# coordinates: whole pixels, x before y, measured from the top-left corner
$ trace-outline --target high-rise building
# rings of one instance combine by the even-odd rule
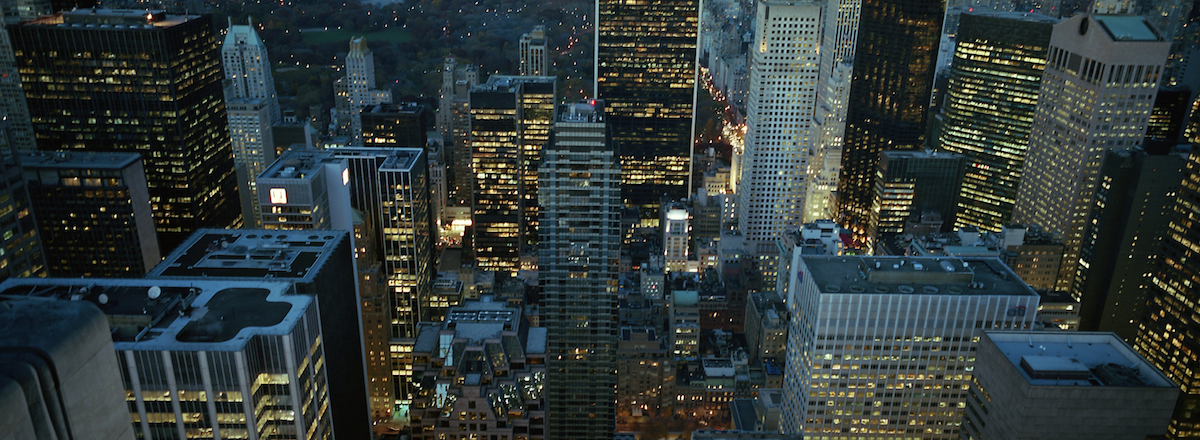
[[[407,148],[339,147],[326,150],[338,158],[347,160],[351,200],[351,206],[360,212],[364,220],[371,222],[377,238],[374,247],[377,261],[382,265],[382,277],[386,280],[388,315],[387,326],[393,385],[393,415],[405,413],[411,402],[412,346],[416,338],[418,321],[441,321],[442,300],[433,293],[432,285],[436,266],[434,248],[437,238],[430,209],[426,156],[423,149]]]
[[[234,25],[231,20],[221,49],[225,79],[229,81],[232,92],[232,97],[248,99],[252,98],[265,100],[268,110],[268,120],[270,124],[282,122],[282,117],[272,73],[271,64],[265,45],[250,21],[245,25]]]
[[[1181,139],[1184,127],[1192,102],[1191,97],[1192,91],[1185,87],[1175,86],[1173,87],[1160,87],[1157,93],[1152,112],[1147,122],[1148,126],[1145,138],[1154,139],[1170,142],[1175,142]]]
[[[87,408],[90,414],[110,410],[126,412],[123,421],[137,438],[156,439],[251,438],[296,438],[331,439],[353,431],[343,430],[340,409],[335,398],[334,339],[321,330],[326,309],[318,309],[316,299],[298,293],[293,283],[273,280],[49,279],[14,279],[0,287],[6,295],[21,295],[64,302],[86,302],[97,305],[109,319],[102,334],[111,335],[113,352],[103,356],[116,361],[127,405]],[[88,389],[101,386],[102,382],[76,385]]]
[[[550,65],[547,47],[547,39],[545,33],[544,26],[538,25],[529,33],[523,34],[519,42],[520,58],[520,67],[519,71],[521,76],[549,76]]]
[[[293,388],[289,395],[297,397],[280,401],[280,406],[292,406],[298,400],[304,402],[304,409],[281,408],[259,424],[247,426],[280,425],[277,431],[286,434],[291,430],[282,426],[293,421],[304,421],[303,432],[324,433],[312,424],[329,416],[338,437],[367,438],[371,435],[360,314],[361,304],[357,294],[351,238],[347,231],[324,231],[220,230],[207,229],[198,231],[146,276],[146,283],[185,287],[198,286],[201,296],[216,291],[194,333],[199,342],[211,337],[213,341],[234,340],[236,345],[250,344],[252,348],[286,356],[301,356],[322,350],[324,359],[294,359],[294,364],[280,361],[260,367],[283,366],[304,377],[303,382],[290,378],[291,371],[253,370],[254,377],[241,392],[243,396],[253,396],[253,384]],[[251,301],[245,310],[237,305],[248,298],[260,298],[272,288],[230,289],[203,288],[202,284],[214,278],[225,278],[218,286],[244,282],[263,283],[286,282],[286,292],[313,297],[320,317],[304,320],[304,342],[277,342],[268,345],[278,348],[262,348],[237,337],[238,331],[224,332],[241,319],[256,320],[278,313],[276,306],[269,306],[270,298]],[[287,383],[276,383],[259,374],[288,374]],[[266,401],[247,397],[242,405],[271,405]],[[328,404],[309,404],[307,394],[312,392],[314,401],[328,397]],[[327,385],[316,382],[316,373],[326,371]],[[246,356],[247,369],[259,362]],[[192,393],[197,387],[189,385],[181,389]],[[178,310],[167,310],[165,315],[178,316]],[[297,319],[272,318],[295,324]],[[315,416],[310,417],[308,405],[312,405]],[[299,307],[292,305],[290,313],[297,312]],[[295,419],[289,419],[290,411],[295,411]],[[288,333],[278,330],[264,334]],[[270,376],[283,382],[283,376]],[[175,420],[163,416],[164,422]]]
[[[547,438],[611,439],[615,427],[617,324],[616,312],[620,250],[620,170],[607,128],[603,100],[587,104],[569,104],[562,107],[556,117],[552,139],[545,152],[539,172],[541,182],[539,194],[543,227],[540,231],[539,283],[542,288],[541,318],[548,330],[547,363]]]
[[[520,268],[519,256],[531,254],[530,247],[538,241],[538,169],[554,118],[556,78],[552,77],[526,77],[493,75],[486,83],[471,89],[471,126],[472,171],[474,175],[473,207],[474,243],[477,263],[481,269],[514,271]]]
[[[685,208],[676,206],[665,207],[664,219],[662,227],[663,233],[662,241],[663,247],[663,267],[665,272],[683,272],[687,270],[688,255],[690,240],[689,213]]]
[[[376,104],[363,109],[360,116],[363,128],[363,146],[378,147],[394,148],[399,147],[426,148],[428,140],[425,106],[412,102],[395,104],[389,103]]]
[[[352,230],[352,222],[349,185],[349,170],[345,159],[335,157],[331,152],[311,150],[288,150],[256,178],[264,190],[255,201],[261,216],[258,222],[263,229],[278,230]]]
[[[887,150],[913,150],[924,148],[927,110],[929,106],[946,0],[897,1],[893,0],[864,0],[862,4],[848,102],[841,167],[837,185],[837,207],[839,222],[853,233],[855,239],[870,248],[868,224],[875,185],[875,174],[881,152]]]
[[[436,120],[437,128],[443,139],[444,162],[451,164],[447,187],[449,205],[455,206],[470,206],[474,183],[472,169],[473,156],[469,141],[470,135],[470,110],[469,99],[470,89],[479,84],[478,70],[476,66],[460,66],[454,57],[446,57],[442,70],[443,81]]]
[[[1143,18],[1136,16],[1078,15],[1055,24],[1031,130],[1027,156],[1016,200],[1013,221],[1041,225],[1047,232],[1060,235],[1065,246],[1058,290],[1068,290],[1077,273],[1083,230],[1089,219],[1086,214],[1093,204],[1102,156],[1106,150],[1128,150],[1142,144],[1169,46]]]
[[[56,277],[142,277],[161,261],[161,255],[154,226],[146,178],[141,157],[136,153],[101,153],[64,151],[55,153],[26,153],[18,156],[38,226],[50,274]]]
[[[19,151],[35,151],[37,146],[27,103],[22,89],[20,76],[14,55],[10,37],[4,27],[15,25],[23,21],[53,13],[51,2],[47,0],[14,0],[0,5],[0,123],[7,123],[10,133],[6,136],[0,136],[0,147],[4,147],[5,151],[12,149]]]
[[[930,151],[885,151],[880,154],[871,211],[868,220],[869,235],[877,247],[890,245],[888,238],[903,234],[908,230],[907,225],[915,216],[921,216],[931,212],[939,214],[943,221],[942,232],[946,232],[951,228],[957,207],[967,160],[963,155]],[[885,253],[893,255],[903,255],[901,251]]]
[[[160,247],[167,253],[198,228],[231,226],[239,217],[239,199],[222,90],[221,58],[211,16],[171,15],[156,11],[134,10],[80,9],[21,23],[9,28],[27,102],[34,122],[39,150],[77,150],[142,153]],[[61,84],[75,84],[67,89]]]
[[[741,159],[739,186],[738,225],[745,238],[747,248],[755,257],[766,282],[773,285],[777,261],[775,241],[783,231],[800,226],[803,212],[809,154],[816,137],[812,131],[813,113],[820,58],[819,54],[823,7],[814,1],[758,1],[755,40],[751,47],[750,92],[746,122],[745,151]]]
[[[21,167],[11,160],[0,160],[0,238],[0,246],[4,251],[4,255],[0,255],[0,280],[12,277],[47,277],[47,263],[25,180]],[[0,137],[4,137],[8,132],[4,122],[0,120]],[[12,136],[6,138],[11,140]]]
[[[1193,385],[1200,377],[1200,362],[1189,355],[1200,350],[1200,338],[1196,337],[1198,326],[1191,317],[1200,312],[1200,285],[1194,281],[1200,277],[1200,250],[1200,163],[1200,149],[1193,147],[1175,203],[1168,215],[1170,222],[1162,241],[1162,250],[1150,277],[1146,309],[1139,322],[1135,348],[1153,364],[1181,386],[1181,393],[1168,432],[1168,438],[1185,438],[1200,435],[1200,414],[1194,410],[1200,403],[1200,390]]]
[[[821,219],[835,218],[837,181],[840,172],[851,79],[862,1],[858,0],[829,0],[825,5],[822,33],[820,67],[812,132],[813,156],[808,162],[807,181],[803,222],[808,223]]]
[[[980,336],[965,418],[962,425],[962,439],[1071,439],[1118,438],[1135,439],[1160,438],[1167,433],[1168,420],[1179,392],[1174,383],[1112,333],[1082,332],[1015,332],[983,331]]]
[[[413,439],[431,440],[448,436],[460,436],[464,430],[481,438],[497,437],[536,440],[551,438],[546,432],[547,416],[546,399],[546,328],[530,328],[521,308],[488,295],[450,309],[444,322],[422,323],[417,343],[413,350],[414,357],[422,360],[414,365],[414,380],[431,385],[421,389],[415,400],[417,410],[411,415]]]
[[[276,156],[273,135],[274,130],[269,119],[270,106],[267,100],[259,98],[239,98],[226,95],[226,103],[230,137],[242,208],[244,226],[253,228],[262,226],[255,223],[261,216],[257,199],[258,194],[256,176],[260,175],[268,165],[274,161]]]
[[[353,144],[361,144],[363,136],[363,128],[361,114],[362,109],[379,104],[392,102],[391,91],[386,89],[376,89],[375,67],[373,55],[363,37],[355,37],[350,40],[350,47],[345,59],[346,75],[338,79],[335,85],[337,125],[342,134],[350,137]]]
[[[1030,13],[961,13],[945,99],[941,107],[941,131],[936,147],[941,150],[964,155],[968,161],[953,227],[973,226],[983,231],[998,232],[1010,221],[1023,166],[1029,134],[1053,26],[1057,19]]]
[[[1173,207],[1187,157],[1186,153],[1149,153],[1141,149],[1106,151],[1102,159],[1093,204],[1087,215],[1092,221],[1086,225],[1079,255],[1080,265],[1071,290],[1080,302],[1080,330],[1113,332],[1126,341],[1134,340],[1146,302],[1146,293],[1156,261],[1160,257],[1162,237],[1168,233],[1169,213]]]
[[[672,200],[684,199],[689,194],[698,62],[700,0],[672,0],[657,3],[602,0],[597,5],[596,30],[596,96],[606,101],[606,116],[615,145],[619,147],[622,173],[622,198],[626,206],[642,208],[641,218],[647,227],[659,219],[659,204],[664,196]]]
[[[782,432],[810,436],[847,432],[886,438],[958,439],[966,399],[963,391],[971,382],[976,344],[983,329],[1023,330],[1032,328],[1040,297],[998,259],[807,256],[791,268],[789,288],[784,299],[792,315],[786,357]]]

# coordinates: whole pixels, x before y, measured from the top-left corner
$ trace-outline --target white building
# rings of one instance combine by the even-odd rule
[[[791,268],[785,300],[791,315],[784,387],[783,432],[814,438],[845,435],[884,438],[957,439],[975,359],[974,348],[983,329],[1030,329],[1034,321],[1040,297],[998,259],[916,258],[825,256],[804,256]]]
[[[256,178],[275,158],[273,125],[282,122],[282,117],[266,47],[251,23],[244,25],[233,25],[231,20],[221,50],[226,82],[225,94],[230,138],[233,151],[245,226],[256,229],[260,214],[258,210]]]
[[[680,272],[686,270],[688,257],[689,219],[689,214],[687,210],[682,208],[671,208],[666,214],[666,221],[664,225],[664,235],[663,239],[664,251],[664,262],[665,272]]]
[[[269,125],[280,122],[282,118],[272,74],[271,65],[265,45],[255,30],[252,23],[245,25],[233,25],[231,21],[222,46],[222,57],[226,80],[230,81],[233,98],[256,98],[265,100],[268,107]]]
[[[352,142],[356,145],[361,145],[363,129],[360,111],[365,107],[391,102],[391,90],[375,89],[375,70],[373,55],[367,46],[365,38],[359,37],[350,39],[350,49],[346,57],[346,76],[339,80],[338,94],[337,98],[344,100],[343,110],[337,117],[346,119],[339,122],[339,126],[348,126]]]
[[[531,33],[523,34],[519,42],[520,56],[520,76],[547,76],[551,66],[549,61],[545,31],[543,26],[536,26]]]
[[[774,280],[775,262],[774,241],[783,230],[800,226],[805,191],[808,156],[814,137],[812,126],[819,66],[823,8],[819,3],[767,0],[758,4],[755,39],[751,47],[750,91],[744,152],[741,161],[738,193],[743,197],[739,205],[739,229],[746,237],[747,251],[759,259],[759,268],[766,282]]]
[[[1113,16],[1080,14],[1055,24],[1029,139],[1027,154],[1014,208],[1013,222],[1041,225],[1048,233],[1061,235],[1065,247],[1058,284],[1059,290],[1068,290],[1076,272],[1085,226],[1090,220],[1087,214],[1092,206],[1103,155],[1107,150],[1127,150],[1142,144],[1157,93],[1159,83],[1170,45],[1140,16]]]

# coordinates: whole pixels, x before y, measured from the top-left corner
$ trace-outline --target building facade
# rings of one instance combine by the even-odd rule
[[[552,138],[539,171],[542,225],[539,249],[539,283],[542,288],[541,318],[548,331],[547,411],[548,423],[547,438],[611,439],[614,431],[617,376],[616,352],[618,345],[617,297],[620,250],[620,167],[608,130],[604,101],[591,104],[569,104],[561,107],[556,118]]]
[[[278,230],[350,230],[352,223],[349,184],[349,171],[346,159],[335,157],[332,153],[313,150],[288,150],[256,178],[264,190],[255,201],[261,216],[258,222],[263,229]]]
[[[802,258],[789,274],[791,278],[785,300],[792,314],[784,379],[783,432],[815,437],[849,434],[883,437],[919,437],[929,439],[957,439],[967,396],[962,392],[970,383],[975,362],[974,348],[983,329],[1031,329],[1040,297],[997,259],[920,258],[819,256]]]
[[[687,196],[690,183],[698,61],[700,2],[696,0],[671,0],[665,3],[633,3],[617,0],[598,1],[596,21],[596,96],[606,102],[606,117],[612,131],[613,140],[620,150],[622,175],[622,198],[626,206],[642,208],[643,226],[652,226],[659,218],[658,206],[663,196],[676,201]]]
[[[47,261],[49,273],[57,277],[142,277],[161,261],[161,256],[151,212],[149,193],[141,156],[135,153],[97,153],[64,151],[51,154],[41,153],[27,153],[19,156]]]
[[[949,230],[953,223],[960,198],[958,188],[962,187],[967,160],[963,155],[923,151],[884,151],[879,156],[872,207],[868,222],[869,235],[878,246],[888,246],[887,237],[905,234],[908,223],[916,217],[935,212],[942,217],[942,230]]]
[[[338,127],[345,135],[349,136],[354,144],[361,144],[363,136],[363,128],[361,114],[361,109],[379,104],[391,102],[391,90],[376,89],[374,58],[364,38],[357,37],[350,40],[350,47],[345,59],[346,73],[335,85],[335,97],[338,101]]]
[[[364,108],[361,113],[363,128],[363,146],[394,148],[396,147],[425,148],[428,142],[427,114],[425,106],[412,102],[395,104],[389,103],[378,104]]]
[[[1027,13],[961,13],[944,102],[941,106],[941,131],[936,143],[939,150],[966,155],[968,163],[960,193],[954,227],[972,226],[984,231],[999,232],[1011,219],[1017,188],[1021,178],[1028,141],[1053,25],[1057,20],[1043,15]]]
[[[1015,204],[1013,220],[1020,223],[1039,224],[1049,232],[1061,235],[1065,249],[1058,290],[1068,290],[1077,273],[1083,230],[1089,220],[1087,213],[1093,203],[1102,156],[1106,150],[1127,150],[1141,145],[1169,46],[1141,17],[1131,16],[1078,15],[1054,25],[1048,58],[1031,129],[1027,157]]]
[[[239,199],[222,90],[221,55],[210,16],[170,15],[158,11],[133,10],[81,9],[22,23],[9,29],[30,110],[40,151],[74,150],[145,153],[145,168],[160,247],[167,253],[199,227],[228,227],[238,220]],[[61,57],[57,54],[81,54],[77,57]],[[60,89],[62,83],[80,86]]]
[[[539,25],[533,28],[530,33],[523,34],[519,42],[520,58],[520,67],[519,71],[521,76],[549,76],[549,72],[551,67],[547,49],[547,40],[544,27]]]

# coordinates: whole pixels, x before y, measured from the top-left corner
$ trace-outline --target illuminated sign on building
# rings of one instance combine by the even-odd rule
[[[287,193],[285,188],[271,188],[269,193],[270,195],[270,199],[272,204],[287,204]]]

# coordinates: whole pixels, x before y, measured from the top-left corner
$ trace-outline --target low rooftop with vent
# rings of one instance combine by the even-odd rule
[[[955,295],[1034,295],[1038,294],[997,258],[951,258],[935,257],[929,258],[840,256],[805,256],[803,259],[810,273],[799,273],[801,279],[810,275],[820,291],[827,294],[924,294]]]
[[[343,231],[222,230],[205,229],[195,233],[152,271],[147,277],[235,277],[305,279],[310,277],[310,270],[321,267],[347,233]]]
[[[1032,386],[1095,386],[1118,387],[1175,387],[1173,383],[1155,367],[1151,365],[1114,334],[1105,332],[1008,332],[986,331],[985,335],[1011,364]]]

